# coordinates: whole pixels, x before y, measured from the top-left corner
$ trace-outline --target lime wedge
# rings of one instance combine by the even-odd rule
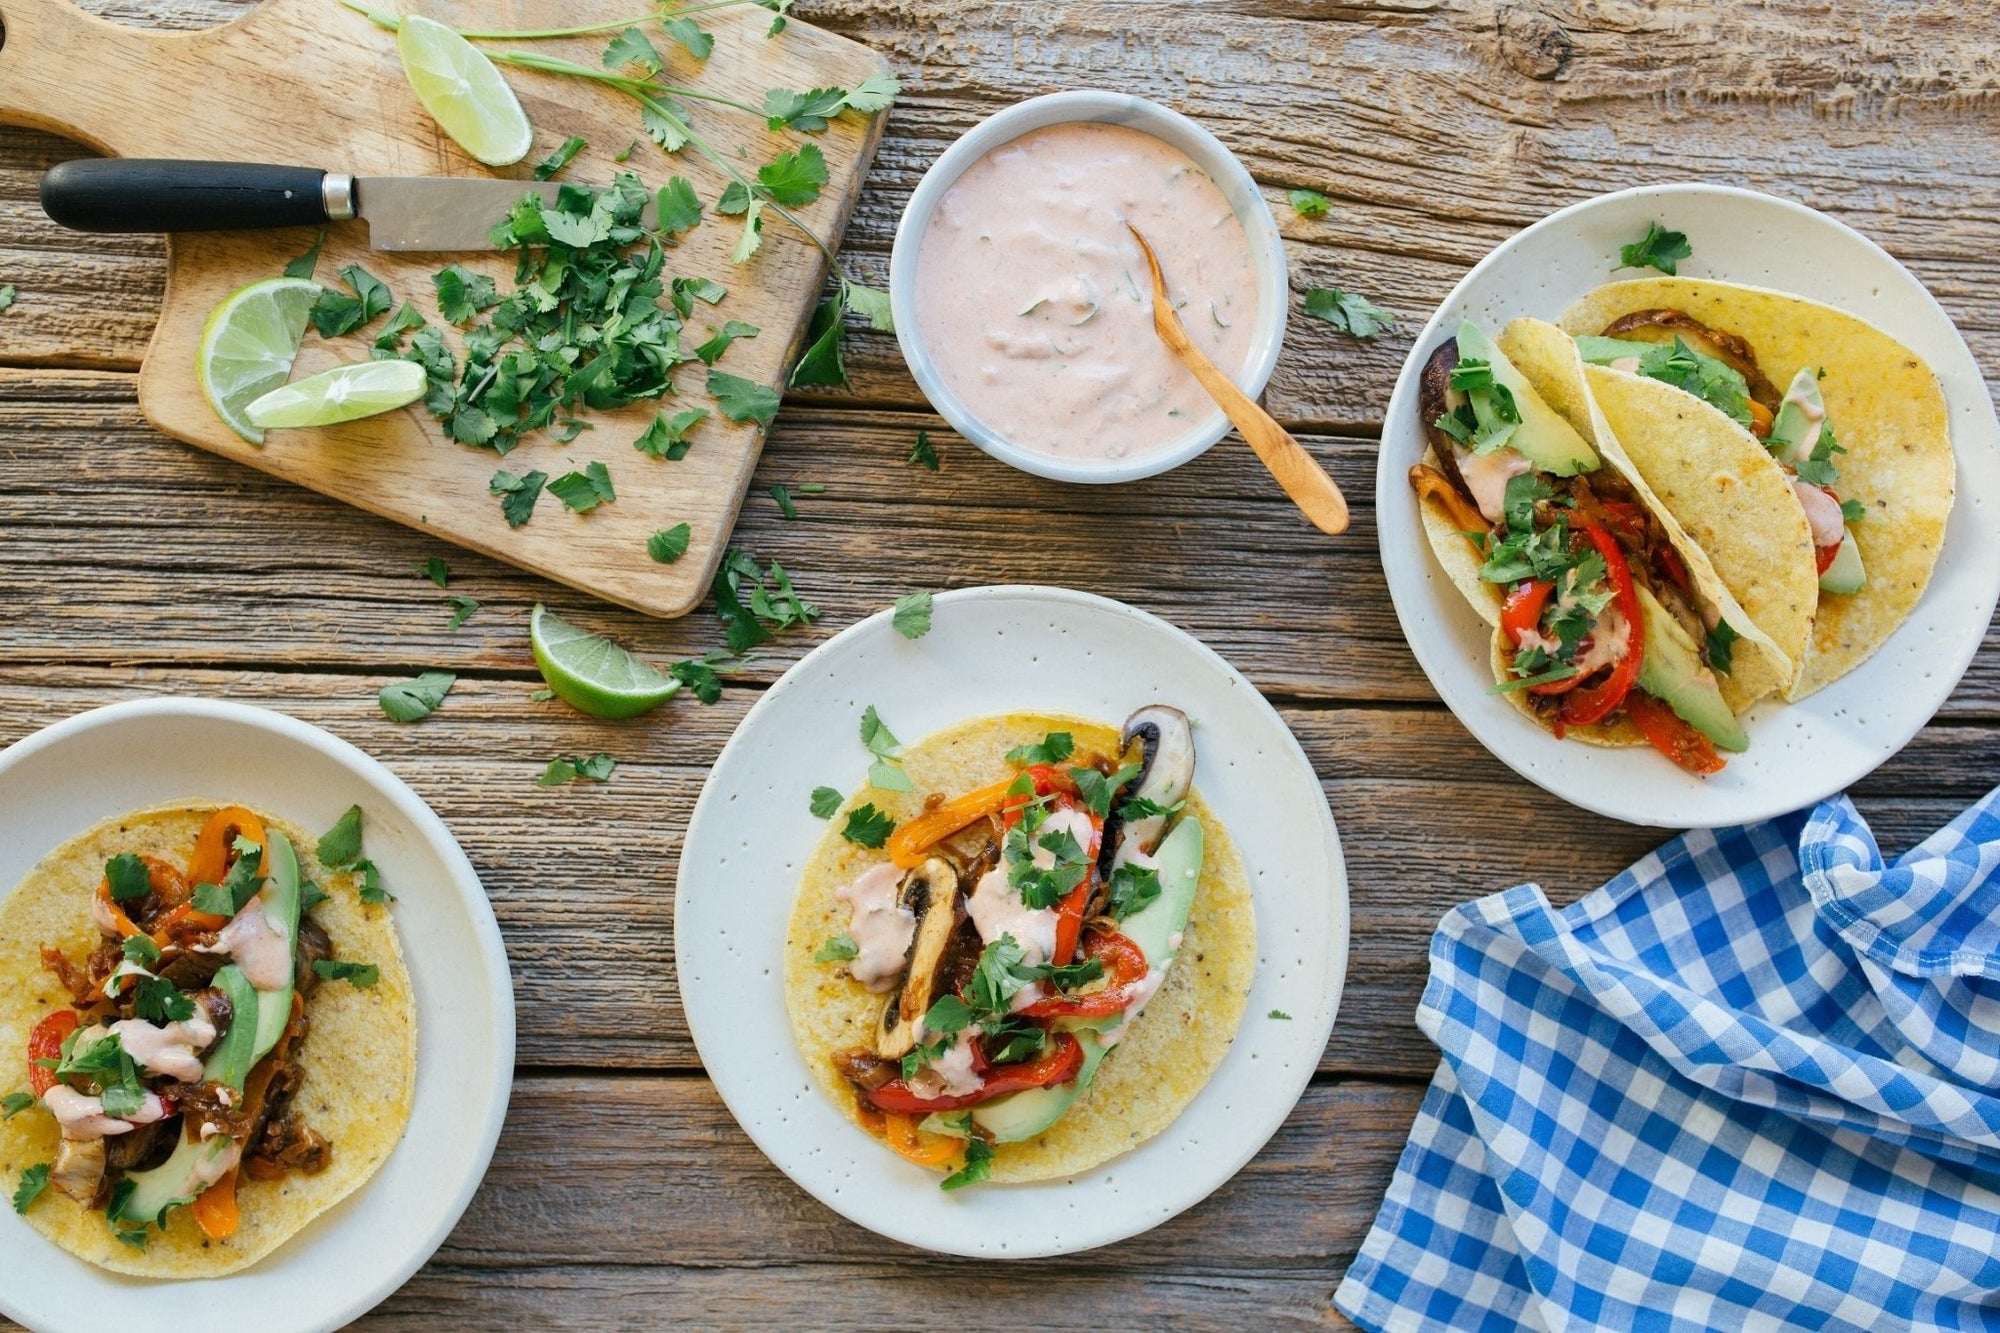
[[[405,15],[399,25],[398,48],[408,81],[423,107],[458,145],[478,161],[490,166],[507,166],[524,158],[532,145],[532,130],[518,100],[492,61],[452,28],[420,15]]]
[[[209,315],[198,346],[196,371],[202,391],[220,418],[241,437],[255,444],[263,444],[264,432],[245,417],[247,405],[284,384],[289,376],[306,328],[308,312],[323,289],[311,280],[279,277],[250,284],[229,295]]]
[[[428,381],[423,367],[405,360],[380,360],[338,366],[292,383],[283,384],[253,401],[243,411],[247,420],[258,429],[330,426],[398,409],[424,397]]]
[[[540,672],[556,695],[581,711],[596,717],[618,719],[637,716],[663,704],[679,690],[679,682],[643,662],[602,636],[588,633],[563,621],[537,603],[532,613],[530,625],[531,648]]]

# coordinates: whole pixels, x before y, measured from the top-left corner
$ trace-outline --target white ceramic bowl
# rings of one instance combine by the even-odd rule
[[[938,594],[931,631],[914,642],[895,632],[887,610],[848,628],[801,660],[752,708],[716,762],[687,827],[675,897],[676,967],[686,1014],[704,1065],[733,1115],[775,1165],[831,1209],[887,1237],[947,1254],[1020,1259],[1082,1250],[1141,1233],[1200,1201],[1231,1178],[1288,1118],[1326,1046],[1345,976],[1349,927],[1347,881],[1337,830],[1312,765],[1274,708],[1218,655],[1166,621],[1115,601],[1059,588],[998,586]],[[821,783],[849,791],[864,782],[869,759],[856,730],[868,704],[907,742],[972,717],[1030,709],[1118,722],[1140,705],[1165,701],[1183,708],[1196,723],[1196,784],[1240,851],[1254,900],[1257,967],[1238,1036],[1208,1084],[1166,1129],[1127,1153],[1070,1179],[941,1192],[938,1175],[905,1162],[849,1121],[821,1091],[793,1039],[783,988],[783,947],[800,873],[828,825],[809,814],[809,793]]]
[[[374,1177],[258,1264],[226,1277],[165,1284],[123,1277],[89,1265],[53,1245],[7,1208],[0,1208],[0,1313],[39,1331],[160,1328],[167,1308],[197,1311],[204,1326],[280,1333],[341,1327],[393,1292],[432,1256],[464,1212],[490,1161],[510,1097],[515,1035],[512,983],[499,930],[473,868],[443,823],[409,787],[369,756],[318,728],[272,711],[234,703],[166,698],[118,704],[73,717],[27,737],[0,753],[0,896],[10,892],[45,853],[104,819],[149,806],[195,800],[243,802],[313,830],[327,829],[352,804],[363,806],[366,850],[383,872],[417,1002],[418,1062],[413,1113],[402,1139]]]
[[[1252,399],[1263,393],[1280,353],[1289,305],[1288,267],[1278,227],[1256,183],[1238,159],[1210,132],[1181,114],[1143,98],[1103,91],[1071,91],[1038,97],[1007,108],[977,125],[942,154],[921,179],[899,222],[891,257],[890,292],[899,345],[913,376],[929,401],[957,432],[990,455],[1024,471],[1062,481],[1102,484],[1133,480],[1162,473],[1195,458],[1232,429],[1218,407],[1160,446],[1128,459],[1097,461],[1058,458],[1015,445],[979,420],[941,378],[921,334],[916,294],[918,257],[924,236],[939,201],[969,167],[994,149],[1034,131],[1066,123],[1114,123],[1147,133],[1184,153],[1215,181],[1244,227],[1258,276],[1258,309],[1248,364],[1237,383]]]
[[[1380,553],[1402,628],[1430,681],[1457,716],[1492,753],[1528,779],[1576,805],[1629,823],[1699,828],[1753,822],[1812,804],[1862,778],[1907,743],[1951,693],[1983,640],[2000,590],[2000,432],[1984,378],[1950,319],[1919,281],[1888,253],[1844,224],[1805,206],[1754,191],[1696,183],[1627,189],[1567,207],[1503,242],[1464,277],[1417,336],[1388,407],[1376,479]],[[1604,749],[1556,739],[1491,692],[1489,630],[1439,567],[1424,535],[1407,473],[1425,448],[1417,403],[1421,366],[1447,333],[1468,317],[1493,332],[1518,315],[1552,319],[1573,301],[1608,281],[1649,275],[1611,269],[1621,245],[1639,237],[1652,220],[1686,234],[1694,252],[1680,274],[1767,287],[1826,302],[1871,322],[1914,349],[1938,375],[1946,397],[1957,469],[1955,501],[1932,580],[1908,619],[1864,664],[1798,704],[1766,701],[1745,715],[1750,748],[1706,780],[1682,772],[1650,748]]]

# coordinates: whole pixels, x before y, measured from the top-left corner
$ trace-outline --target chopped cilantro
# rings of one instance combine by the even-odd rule
[[[518,528],[527,522],[548,479],[546,473],[535,469],[518,476],[499,469],[489,483],[489,493],[500,497],[503,515],[510,528]]]
[[[926,590],[904,596],[895,602],[892,618],[893,628],[904,638],[914,640],[923,637],[931,629],[933,613],[933,595]]]
[[[837,812],[844,799],[841,793],[832,787],[820,786],[813,790],[810,797],[809,807],[811,814],[818,818],[827,819]]]
[[[1716,625],[1708,631],[1705,639],[1706,659],[1712,668],[1724,674],[1732,674],[1733,647],[1740,636],[1726,621],[1718,619]]]
[[[742,321],[731,319],[725,321],[719,329],[714,330],[710,338],[695,348],[695,355],[706,364],[712,366],[737,338],[754,338],[760,333],[759,327]]]
[[[549,761],[544,771],[537,780],[537,786],[549,787],[570,784],[580,779],[593,782],[606,781],[616,765],[608,755],[600,753],[586,757],[580,756],[559,757]]]
[[[1288,198],[1291,205],[1301,217],[1316,220],[1324,217],[1329,213],[1331,201],[1326,195],[1318,191],[1306,188],[1295,188],[1288,191]]]
[[[314,329],[324,338],[340,336],[362,327],[390,309],[395,301],[388,287],[358,264],[350,264],[341,269],[340,276],[354,294],[349,297],[329,288],[322,291],[309,310],[308,319]]]
[[[418,575],[428,579],[441,589],[448,587],[450,576],[449,566],[443,558],[436,556],[431,556],[420,562],[414,563],[412,567]]]
[[[1275,1008],[1270,1010],[1267,1016],[1271,1019],[1283,1021],[1291,1021],[1292,1016],[1281,1010]]]
[[[1068,758],[1074,750],[1074,740],[1071,732],[1048,732],[1040,743],[1014,747],[1004,755],[1007,763],[1023,767],[1056,764]]]
[[[602,504],[615,500],[615,492],[606,465],[600,461],[592,461],[581,471],[573,471],[548,482],[547,489],[571,511],[580,514],[588,513]]]
[[[720,371],[709,370],[706,383],[707,391],[717,399],[718,407],[726,418],[739,423],[752,422],[768,431],[780,404],[780,396],[768,386]]]
[[[1309,316],[1326,322],[1358,339],[1373,339],[1381,333],[1394,329],[1397,315],[1377,306],[1363,295],[1336,287],[1324,289],[1306,289],[1303,294],[1303,308]]]
[[[476,272],[455,263],[432,275],[440,314],[450,323],[463,326],[476,318],[479,312],[499,305],[500,298],[495,280],[488,275]]]
[[[869,803],[865,803],[849,812],[841,833],[846,840],[863,847],[877,849],[881,847],[895,827],[895,820]]]
[[[792,499],[790,490],[783,483],[775,483],[769,489],[769,494],[777,505],[783,518],[789,521],[797,518],[798,511]]]
[[[819,617],[819,608],[799,597],[783,567],[774,561],[765,569],[747,552],[732,547],[724,556],[711,587],[718,614],[725,626],[725,640],[731,653],[741,653],[772,638],[775,633],[797,625],[808,624]]]
[[[1138,776],[1144,766],[1131,763],[1120,768],[1108,777],[1096,769],[1087,767],[1072,767],[1069,771],[1087,808],[1101,818],[1107,816],[1116,793]]]
[[[702,214],[702,205],[689,181],[682,176],[674,176],[656,194],[656,225],[661,232],[671,234],[687,231],[699,224]]]
[[[1110,915],[1121,921],[1145,909],[1160,896],[1162,889],[1157,868],[1127,862],[1117,866],[1112,875],[1106,907]]]
[[[954,1191],[987,1180],[991,1174],[994,1151],[990,1145],[978,1138],[970,1138],[967,1143],[963,1165],[956,1171],[945,1177],[940,1186],[944,1191]]]
[[[1638,240],[1620,247],[1618,268],[1651,268],[1668,275],[1677,275],[1677,263],[1691,256],[1692,250],[1684,233],[1665,229],[1657,222],[1649,222],[1646,233]]]
[[[653,422],[633,442],[633,448],[652,457],[676,461],[684,458],[691,446],[686,434],[696,425],[710,416],[706,408],[694,407],[683,409],[670,416],[663,411],[657,413]]]
[[[428,716],[440,705],[455,683],[456,677],[453,672],[435,670],[424,672],[410,680],[394,682],[382,687],[378,693],[378,703],[385,715],[395,722],[411,723]]]
[[[379,982],[379,969],[377,965],[348,961],[321,958],[313,961],[313,971],[324,980],[345,980],[357,988],[371,988]]]
[[[940,463],[938,453],[930,441],[926,431],[919,430],[907,460],[909,464],[919,466],[933,472],[939,471]]]
[[[448,599],[453,611],[447,626],[448,630],[458,630],[482,605],[477,599],[463,595],[455,595]]]
[[[304,252],[287,263],[282,270],[283,276],[288,278],[312,280],[326,235],[325,229],[321,229],[317,235],[313,244]]]
[[[824,963],[852,960],[858,956],[858,948],[854,940],[845,933],[828,938],[816,950],[813,956],[815,962]]]
[[[1845,523],[1850,525],[1864,521],[1868,515],[1865,504],[1857,499],[1847,498],[1841,501],[1841,509]]]
[[[121,947],[122,957],[144,968],[151,968],[159,962],[161,955],[160,947],[146,934],[136,934],[126,938]]]
[[[143,897],[151,891],[150,871],[141,858],[126,851],[110,858],[105,864],[105,877],[110,897],[115,901],[123,902]]]
[[[1577,667],[1565,664],[1558,664],[1533,674],[1499,683],[1489,688],[1490,694],[1502,694],[1571,678],[1578,674]],[[1515,669],[1519,669],[1521,664],[1517,655]]]
[[[680,559],[689,549],[691,538],[691,526],[683,521],[670,528],[656,531],[648,538],[647,545],[648,552],[652,559],[662,564],[670,564]]]
[[[873,704],[865,708],[860,728],[860,740],[876,759],[869,769],[870,785],[883,790],[912,791],[911,781],[902,769],[899,755],[900,743],[881,720]]]
[[[48,1186],[51,1167],[49,1163],[39,1163],[26,1168],[22,1171],[12,1198],[12,1205],[17,1214],[25,1214],[28,1209],[44,1192]]]
[[[549,156],[537,164],[533,170],[533,178],[537,180],[549,180],[570,164],[579,152],[587,146],[587,140],[580,136],[571,135]]]
[[[195,887],[191,900],[196,910],[223,917],[234,917],[259,890],[264,878],[261,874],[262,847],[239,836],[233,843],[238,855],[219,884],[203,884]]]
[[[195,1003],[168,980],[156,977],[146,977],[140,979],[135,991],[135,1011],[138,1017],[160,1024],[184,1021],[194,1016]]]

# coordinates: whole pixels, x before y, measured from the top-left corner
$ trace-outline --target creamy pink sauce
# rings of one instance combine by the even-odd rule
[[[856,944],[857,955],[849,964],[850,975],[871,991],[886,992],[900,979],[913,941],[916,921],[914,913],[899,905],[899,891],[904,872],[890,862],[871,867],[850,884],[836,891],[836,897],[850,908],[849,937]]]
[[[1242,378],[1257,312],[1257,277],[1246,232],[1216,183],[1179,150],[1141,131],[1114,125],[1066,124],[1035,131],[987,153],[943,195],[920,247],[916,286],[920,331],[940,376],[979,421],[1018,447],[1064,459],[1113,461],[1154,452],[1217,410],[1193,377],[1162,345],[1152,325],[1150,276],[1143,256],[1125,224],[1137,226],[1153,246],[1190,337],[1225,371]]]

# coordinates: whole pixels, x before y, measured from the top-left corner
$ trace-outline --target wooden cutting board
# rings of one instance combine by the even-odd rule
[[[762,329],[728,349],[717,368],[778,388],[827,275],[824,255],[782,220],[767,214],[762,251],[741,267],[729,264],[739,227],[712,210],[727,177],[691,149],[669,158],[643,135],[636,103],[583,80],[505,69],[536,131],[535,147],[520,164],[494,173],[463,154],[422,110],[403,77],[393,35],[332,0],[270,0],[237,22],[197,33],[147,32],[96,19],[63,0],[0,0],[0,119],[76,138],[112,155],[284,162],[358,174],[527,176],[571,134],[589,141],[560,179],[603,184],[622,164],[653,185],[686,175],[707,207],[705,221],[668,254],[667,273],[714,278],[730,290],[718,307],[698,306],[685,331],[689,348],[728,318]],[[763,441],[761,431],[713,416],[692,432],[693,447],[682,461],[649,458],[630,447],[658,409],[650,405],[587,415],[594,426],[567,445],[533,434],[506,458],[451,442],[422,405],[339,428],[271,432],[262,448],[241,440],[212,413],[194,378],[195,353],[206,314],[235,287],[279,272],[314,240],[313,229],[185,235],[171,239],[164,307],[140,374],[140,407],[157,428],[185,441],[644,612],[674,617],[698,604],[717,566]],[[796,21],[768,40],[769,11],[749,6],[700,16],[716,40],[711,58],[698,63],[650,29],[676,83],[760,106],[769,87],[851,86],[886,66],[869,48]],[[882,117],[843,116],[821,135],[770,134],[759,119],[725,107],[690,101],[695,127],[748,174],[776,153],[808,140],[824,150],[832,181],[800,217],[836,245],[880,136]],[[430,275],[453,260],[492,274],[511,291],[512,255],[393,254],[369,250],[365,222],[330,226],[317,272],[323,283],[356,261],[438,323]],[[604,23],[646,10],[632,0],[435,0],[405,7],[469,27],[511,29]],[[596,460],[608,464],[618,498],[580,517],[545,492],[529,524],[510,530],[487,486],[497,468],[558,476]],[[376,325],[334,341],[308,333],[294,377],[367,357]],[[600,68],[606,36],[505,45]],[[670,566],[649,558],[646,537],[683,521],[693,528],[689,553]],[[706,369],[696,361],[677,371],[678,406],[715,406],[702,389]]]

